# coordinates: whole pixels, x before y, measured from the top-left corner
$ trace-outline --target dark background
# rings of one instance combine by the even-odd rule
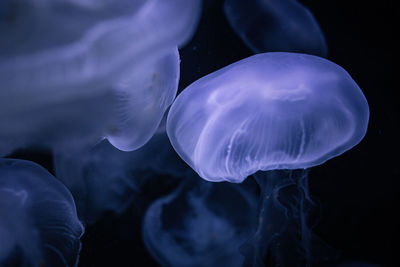
[[[350,151],[319,166],[312,169],[310,173],[310,187],[312,196],[319,200],[322,210],[319,223],[314,231],[330,245],[342,252],[341,261],[356,260],[388,266],[400,266],[399,257],[395,254],[398,250],[398,239],[394,232],[399,225],[395,218],[399,210],[398,206],[400,166],[399,162],[398,119],[399,111],[394,87],[396,36],[398,31],[393,22],[400,17],[393,1],[372,1],[302,0],[301,2],[311,10],[319,23],[327,40],[329,52],[328,59],[338,64],[347,70],[363,91],[369,103],[370,109],[370,120],[367,134],[361,143]],[[81,256],[80,266],[159,266],[147,252],[141,240],[141,219],[150,201],[168,193],[175,184],[166,182],[165,184],[148,184],[131,207],[122,215],[107,214],[96,224],[86,228]],[[203,12],[199,27],[191,42],[181,49],[181,77],[180,90],[199,78],[222,67],[253,54],[232,31],[225,18],[222,9],[222,0],[207,0],[204,4]],[[45,153],[41,154],[32,154],[22,153],[19,157],[31,159],[52,170],[51,157]]]

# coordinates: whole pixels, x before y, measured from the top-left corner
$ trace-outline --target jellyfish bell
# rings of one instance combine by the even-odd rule
[[[200,179],[192,171],[191,176],[186,176],[180,186],[173,192],[153,202],[149,207],[144,216],[142,230],[143,239],[148,250],[155,259],[163,266],[242,266],[243,257],[239,252],[239,246],[251,235],[251,223],[257,214],[252,207],[257,204],[257,196],[250,191],[244,184],[220,183],[209,183]]]
[[[278,52],[260,54],[241,60],[196,81],[183,91],[173,104],[168,115],[167,132],[173,146],[179,155],[203,178],[210,181],[222,181],[241,182],[248,176],[260,170],[265,171],[277,169],[303,169],[318,165],[344,152],[359,143],[366,133],[369,115],[369,110],[367,102],[359,87],[345,70],[330,61],[311,55]]]
[[[305,53],[319,56],[326,57],[328,49],[324,35],[318,23],[309,9],[308,9],[296,0],[251,0],[247,1],[235,0],[225,0],[224,5],[224,11],[227,19],[233,29],[250,49],[256,53],[263,52],[272,52],[277,51]]]
[[[116,123],[111,126],[106,136],[110,143],[117,148],[124,151],[132,151],[142,146],[147,143],[156,131],[159,124],[163,117],[164,113],[173,101],[177,92],[179,77],[179,51],[175,48],[162,57],[152,61],[145,62],[140,66],[126,72],[122,79],[119,80],[116,86],[117,95],[121,100],[116,108],[116,113],[119,118]]]
[[[43,264],[51,266],[76,266],[81,248],[80,238],[84,232],[83,227],[77,217],[74,202],[70,193],[65,187],[41,167],[28,161],[8,159],[0,159],[0,233],[1,241],[0,252],[0,266],[14,266],[17,262],[24,266],[39,266]]]
[[[35,92],[30,92],[26,98],[21,96],[17,93],[3,92],[8,97],[20,103],[16,106],[9,102],[4,104],[0,109],[4,111],[0,116],[0,124],[3,125],[0,135],[5,142],[0,142],[0,149],[6,153],[14,148],[24,145],[38,144],[51,146],[54,150],[62,151],[78,149],[86,145],[94,145],[105,137],[116,147],[122,150],[133,150],[145,144],[156,130],[159,123],[166,109],[174,99],[177,89],[179,74],[179,57],[178,52],[175,47],[169,53],[153,60],[142,62],[141,66],[134,66],[124,71],[113,83],[110,88],[104,88],[103,92],[95,92],[88,90],[92,95],[82,93],[78,96],[61,94],[57,97],[49,97],[43,98],[34,96]]]
[[[0,21],[0,33],[11,37],[0,40],[0,120],[1,154],[6,154],[17,148],[32,145],[41,145],[61,150],[95,144],[105,137],[120,150],[134,150],[146,143],[155,131],[166,109],[171,103],[176,94],[179,75],[179,56],[176,47],[183,45],[191,36],[198,21],[200,1],[190,1],[174,0],[164,1],[154,0],[152,1],[120,1],[111,8],[84,8],[69,1],[30,1],[26,5],[18,3],[10,6],[13,15],[10,21]]]
[[[0,248],[0,264],[2,267],[4,263],[10,256],[10,255],[17,246],[21,246],[21,250],[25,252],[27,258],[40,258],[40,253],[37,247],[29,248],[29,245],[24,244],[18,237],[22,236],[34,243],[38,243],[38,234],[27,227],[32,220],[26,214],[23,205],[26,198],[26,191],[16,191],[5,188],[0,188],[0,194],[1,198],[0,205],[0,240],[2,240]]]

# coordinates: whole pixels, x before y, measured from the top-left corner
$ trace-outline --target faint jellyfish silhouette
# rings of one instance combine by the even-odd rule
[[[179,57],[176,47],[184,44],[191,37],[199,17],[200,1],[169,0],[135,1],[108,1],[103,8],[78,5],[73,1],[27,1],[23,0],[10,6],[11,17],[8,21],[0,20],[0,34],[10,37],[0,39],[0,139],[0,154],[7,154],[16,148],[31,145],[49,146],[59,150],[64,150],[94,144],[106,137],[113,145],[122,150],[134,150],[146,143],[154,133],[165,111],[176,95],[179,72]]]
[[[103,141],[91,149],[77,151],[73,153],[60,152],[55,155],[54,162],[56,177],[64,183],[70,190],[75,200],[78,212],[79,218],[86,223],[91,224],[95,222],[107,211],[111,211],[118,214],[124,211],[132,202],[136,198],[142,187],[149,179],[155,175],[160,176],[169,176],[179,178],[192,171],[188,167],[175,152],[170,143],[165,131],[165,127],[161,125],[158,130],[148,143],[137,150],[130,152],[126,152],[120,151],[114,147],[106,140]]]
[[[77,266],[81,244],[80,239],[84,230],[77,216],[73,199],[68,190],[45,170],[36,164],[27,161],[10,159],[0,159],[0,166],[0,266]]]
[[[326,57],[327,55],[327,45],[323,33],[311,12],[304,6],[296,0],[251,0],[247,1],[237,0],[225,0],[224,7],[225,14],[230,24],[234,30],[251,50],[257,53],[264,52],[275,52],[273,51],[306,53]]]
[[[369,108],[366,100],[359,87],[345,70],[330,61],[315,56],[292,53],[266,53],[253,56],[235,63],[202,78],[192,84],[180,94],[170,109],[167,122],[167,132],[175,151],[203,178],[213,182],[224,181],[239,183],[253,173],[262,191],[259,225],[254,236],[243,249],[248,257],[248,261],[254,264],[262,264],[267,248],[270,252],[269,259],[285,266],[295,266],[319,260],[311,252],[311,246],[319,241],[307,227],[308,213],[312,202],[308,192],[307,170],[293,171],[295,169],[306,169],[323,163],[331,158],[339,155],[359,143],[366,133],[369,116]],[[294,247],[293,239],[300,241]],[[321,249],[324,245],[320,243],[317,248]],[[301,233],[299,240],[295,236]],[[289,252],[292,257],[285,257]]]
[[[191,176],[187,176],[181,185],[173,192],[153,202],[147,210],[143,221],[142,232],[145,245],[153,257],[163,266],[242,266],[244,258],[239,251],[240,245],[251,235],[251,223],[257,216],[253,205],[257,205],[257,195],[243,184],[219,183],[211,183],[201,180],[192,172]]]

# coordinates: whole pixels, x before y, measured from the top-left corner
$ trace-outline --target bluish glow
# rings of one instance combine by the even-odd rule
[[[44,169],[33,163],[21,160],[1,159],[0,166],[0,266],[76,266],[81,246],[80,239],[84,230],[77,216],[74,202],[71,195],[67,189]]]
[[[296,0],[225,0],[224,8],[225,14],[230,24],[234,30],[242,39],[246,44],[250,48],[255,52],[270,52],[274,51],[289,52],[297,52],[311,54],[326,57],[327,53],[327,45],[323,34],[316,20],[310,11]]]
[[[142,64],[127,72],[122,79],[118,80],[115,90],[118,100],[115,110],[114,118],[116,118],[108,130],[107,139],[117,148],[124,151],[130,151],[139,148],[147,142],[155,132],[166,110],[170,105],[174,99],[177,91],[179,78],[179,55],[177,49],[173,49],[171,52],[155,61],[142,62]]]
[[[318,201],[308,188],[309,169],[345,152],[357,144],[365,135],[369,118],[369,107],[363,93],[347,72],[332,62],[309,54],[326,57],[327,45],[322,31],[311,12],[297,0],[205,0],[204,7],[207,13],[193,42],[182,50],[183,74],[204,75],[204,71],[250,52],[270,52],[241,60],[195,82],[183,91],[171,108],[167,123],[165,113],[174,100],[181,74],[179,48],[189,41],[198,23],[202,0],[0,0],[0,156],[30,158],[55,171],[56,178],[34,163],[0,158],[0,267],[15,266],[34,267],[77,266],[80,252],[83,266],[120,265],[153,266],[152,258],[162,266],[202,267],[269,266],[292,267],[302,266],[379,267],[371,263],[387,253],[390,244],[361,224],[360,217],[380,231],[385,224],[384,213],[364,215],[374,209],[366,209],[352,215],[348,230],[339,228],[352,208],[334,210],[348,204],[345,196],[335,205],[335,195],[345,194],[359,200],[354,209],[372,200],[338,186],[330,196],[319,182],[312,184],[316,196],[323,196],[323,223],[319,223]],[[353,29],[342,18],[339,32],[354,38],[345,42],[351,47],[357,47],[364,40],[363,33],[352,35]],[[321,238],[332,241],[331,223],[339,223],[334,230],[345,235],[335,237],[335,247],[345,250],[343,258]],[[314,178],[330,180],[341,177],[339,168],[335,174],[321,167]],[[383,126],[372,130],[372,136],[390,138]],[[342,262],[351,258],[349,252],[373,261],[369,262]],[[327,12],[326,4],[317,4],[322,8],[319,17],[337,15],[341,12]],[[90,225],[84,239],[82,254],[80,239],[84,231],[83,225]],[[369,243],[362,246],[356,239],[365,233]],[[374,256],[362,255],[362,249],[380,253]],[[349,240],[346,233],[359,226],[358,230]],[[362,82],[382,84],[381,78]],[[337,39],[330,36],[330,45],[337,45]],[[238,35],[251,50],[241,45]],[[381,246],[378,250],[370,245],[375,242]],[[382,257],[382,262],[390,263],[389,257]],[[356,167],[348,177],[355,177]],[[185,84],[191,77],[182,77]],[[383,195],[375,194],[375,200]]]
[[[338,252],[327,244],[317,235],[311,230],[315,224],[315,216],[309,216],[319,208],[310,195],[308,187],[308,170],[275,170],[277,171],[258,172],[253,175],[259,186],[261,191],[258,209],[259,212],[257,222],[252,235],[241,247],[241,251],[245,257],[245,262],[244,266],[285,266],[289,267],[302,266],[326,266],[327,263],[335,261],[338,257]]]
[[[192,170],[180,159],[172,147],[165,132],[162,125],[149,142],[139,149],[131,152],[123,152],[118,150],[105,140],[91,149],[77,151],[73,153],[59,152],[55,157],[54,164],[57,178],[61,180],[71,191],[75,199],[79,216],[80,219],[87,223],[94,223],[107,211],[112,211],[116,213],[123,212],[127,207],[137,196],[143,184],[153,175],[164,176],[182,177]]]
[[[310,55],[291,53],[265,53],[246,58],[200,79],[193,83],[179,95],[170,110],[167,123],[167,132],[173,146],[179,155],[203,178],[210,181],[222,181],[241,182],[249,175],[259,170],[288,169],[308,168],[322,163],[344,152],[360,142],[366,133],[369,116],[369,108],[366,100],[360,89],[347,72],[339,66],[325,59]]]
[[[17,148],[29,145],[49,146],[61,150],[95,143],[105,137],[115,146],[122,150],[134,150],[146,143],[155,131],[165,111],[175,97],[179,75],[179,57],[176,47],[185,43],[191,36],[197,24],[200,7],[200,1],[173,0],[131,1],[126,0],[97,2],[93,1],[23,1],[9,5],[8,12],[11,18],[0,20],[0,34],[8,37],[0,39],[0,154],[5,154]]]
[[[241,185],[225,183],[214,184],[203,181],[195,175],[186,177],[185,182],[176,190],[170,194],[157,200],[148,208],[143,221],[143,238],[149,251],[162,266],[179,266],[183,267],[196,266],[242,266],[244,257],[239,253],[239,248],[250,235],[252,223],[255,218],[256,213],[253,207],[257,205],[256,195],[247,190]]]

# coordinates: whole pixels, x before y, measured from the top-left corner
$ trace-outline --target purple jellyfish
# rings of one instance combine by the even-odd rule
[[[262,264],[267,248],[270,253],[269,260],[287,266],[301,265],[316,260],[311,253],[311,246],[318,241],[307,227],[307,213],[312,202],[308,192],[307,177],[307,170],[345,152],[360,142],[366,133],[369,117],[369,108],[363,93],[347,72],[339,66],[325,59],[310,55],[291,53],[266,53],[253,56],[235,63],[202,78],[192,84],[181,93],[173,104],[169,113],[167,123],[167,132],[173,146],[179,155],[204,179],[215,182],[224,181],[240,183],[250,175],[254,176],[261,188],[262,193],[259,223],[254,236],[243,248],[249,262]]]
[[[34,1],[23,0],[2,4],[0,22],[0,34],[8,38],[0,38],[0,155],[4,155],[24,146],[41,146],[50,147],[56,150],[66,150],[95,144],[106,137],[116,148],[126,151],[137,149],[148,141],[156,130],[166,110],[175,97],[179,78],[179,58],[177,47],[183,45],[191,36],[197,24],[200,8],[200,0],[189,1],[183,0],[94,1],[62,0],[54,1],[42,0]]]
[[[121,213],[137,196],[142,186],[152,175],[165,176],[182,177],[193,171],[186,165],[176,153],[172,147],[165,131],[165,126],[160,126],[158,130],[150,140],[142,147],[134,151],[128,152],[121,151],[112,146],[106,139],[91,149],[70,153],[62,152],[55,155],[54,162],[56,177],[64,183],[70,190],[75,200],[78,212],[79,218],[86,223],[90,224],[96,222],[99,217],[103,215],[105,211],[112,211],[116,213]]]
[[[24,160],[0,159],[0,266],[77,266],[81,245],[80,239],[83,233],[84,229],[77,216],[74,201],[69,191],[44,169],[36,164]]]
[[[201,179],[192,171],[174,192],[155,201],[148,209],[144,217],[142,231],[144,241],[148,250],[159,263],[163,266],[188,267],[195,266],[242,266],[244,258],[239,251],[241,244],[247,240],[252,233],[252,223],[255,219],[257,214],[253,206],[257,205],[257,195],[251,191],[251,187],[247,184],[217,183],[210,183]]]

